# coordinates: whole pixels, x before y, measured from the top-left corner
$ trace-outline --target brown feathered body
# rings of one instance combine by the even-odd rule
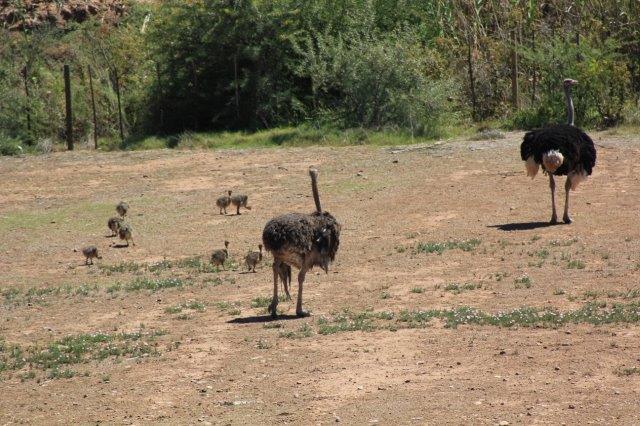
[[[228,195],[222,196],[217,199],[216,202],[217,207],[220,209],[220,214],[227,214],[226,208],[227,209],[231,203],[231,197],[232,191],[228,191]]]
[[[327,272],[330,263],[334,260],[339,246],[340,226],[334,217],[327,211],[308,214],[290,213],[274,218],[267,223],[263,232],[263,243],[266,250],[271,252],[274,258],[299,269],[304,267],[310,269],[317,265]]]
[[[263,245],[259,245],[259,251],[257,252],[253,251],[248,253],[245,257],[245,264],[248,270],[251,271],[256,272],[255,267],[261,262],[263,258],[262,249]]]
[[[93,259],[96,258],[101,259],[101,257],[99,254],[97,247],[93,246],[87,246],[82,249],[82,252],[85,257],[85,264],[93,264]]]
[[[116,210],[119,215],[124,218],[126,215],[129,209],[129,205],[125,202],[121,202],[116,206]]]
[[[118,235],[118,233],[119,229],[123,222],[123,219],[118,217],[113,217],[108,220],[108,227],[112,232],[112,236],[114,236]]]
[[[118,231],[118,235],[120,239],[121,240],[125,240],[127,245],[128,247],[131,240],[134,246],[136,244],[133,242],[132,233],[132,229],[130,225],[126,223],[122,223],[119,228]]]
[[[237,208],[237,214],[240,214],[240,207],[243,207],[249,210],[251,210],[251,206],[248,205],[248,197],[247,195],[237,194],[239,195],[235,195],[231,196],[230,200],[232,205]]]
[[[282,280],[285,285],[285,291],[288,297],[288,285],[291,281],[291,267],[299,268],[298,279],[298,291],[296,307],[296,315],[301,316],[307,315],[302,309],[302,292],[306,273],[315,266],[320,266],[327,274],[330,263],[334,260],[339,247],[341,226],[329,212],[322,210],[317,183],[318,171],[314,168],[310,168],[309,172],[316,211],[310,214],[296,213],[285,214],[271,219],[265,226],[262,237],[265,250],[272,253],[274,260],[273,267],[274,286],[273,298],[268,310],[273,317],[277,317],[278,293],[278,279]]]
[[[229,258],[228,249],[229,242],[225,240],[225,248],[223,249],[219,249],[212,252],[210,260],[211,264],[215,266],[222,266],[224,270],[224,264],[227,259]]]

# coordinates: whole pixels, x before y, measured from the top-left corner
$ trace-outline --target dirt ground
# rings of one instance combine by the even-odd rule
[[[492,141],[448,141],[431,146],[269,149],[238,151],[164,151],[101,153],[86,151],[20,158],[0,158],[0,342],[22,348],[44,347],[69,335],[136,332],[159,335],[142,343],[154,349],[141,355],[131,352],[94,357],[89,350],[81,362],[64,364],[68,377],[52,378],[51,368],[31,363],[0,373],[0,424],[141,423],[190,424],[518,424],[638,424],[640,420],[640,326],[632,321],[600,325],[578,321],[557,326],[464,324],[452,328],[441,317],[411,327],[399,319],[403,312],[469,307],[491,314],[527,307],[570,312],[597,300],[603,308],[636,302],[640,264],[638,212],[640,146],[635,138],[595,132],[599,159],[593,175],[572,194],[573,225],[541,226],[551,216],[547,177],[526,178],[519,156],[520,132]],[[307,276],[303,302],[311,316],[295,319],[295,301],[281,301],[282,319],[270,321],[263,303],[273,292],[269,254],[255,274],[245,272],[241,261],[248,250],[257,248],[265,221],[284,212],[313,210],[307,167],[319,167],[321,202],[343,224],[339,254],[328,275],[315,270]],[[128,201],[136,246],[119,248],[105,226],[119,200]],[[239,215],[219,215],[214,200],[227,189],[248,194],[253,209]],[[205,265],[193,267],[183,259],[206,258],[227,239],[234,262],[220,273]],[[392,317],[338,330],[325,327],[360,314],[385,312]],[[152,290],[136,289],[129,284],[144,281],[180,279],[181,286]],[[421,251],[419,243],[471,242],[466,250],[450,246],[440,254]],[[78,249],[95,243],[104,257],[88,267]],[[199,302],[199,309],[178,305]],[[563,191],[559,191],[560,210],[564,203]]]

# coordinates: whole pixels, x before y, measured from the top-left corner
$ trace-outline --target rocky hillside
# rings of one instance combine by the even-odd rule
[[[20,1],[10,0],[0,0],[0,27],[15,31],[34,28],[47,24],[63,28],[68,22],[82,22],[94,16],[107,23],[114,23],[126,12],[127,0],[24,0]]]

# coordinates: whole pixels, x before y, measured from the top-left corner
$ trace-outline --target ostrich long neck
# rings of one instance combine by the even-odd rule
[[[310,169],[309,172],[311,179],[313,197],[315,202],[317,212],[321,213],[322,211],[319,195],[317,183],[317,178],[318,174],[317,170],[313,169]]]
[[[573,126],[574,126],[574,107],[572,99],[571,90],[570,86],[566,85],[564,88],[566,99],[567,117],[568,125]]]

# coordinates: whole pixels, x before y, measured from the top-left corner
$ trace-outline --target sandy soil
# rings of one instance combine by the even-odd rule
[[[23,158],[0,158],[0,304],[0,340],[26,348],[83,333],[161,330],[154,356],[110,356],[67,366],[76,373],[70,378],[48,379],[47,372],[36,366],[0,373],[0,424],[140,423],[193,424],[576,424],[638,424],[640,396],[640,330],[637,323],[601,325],[582,323],[550,327],[463,325],[453,329],[437,318],[418,328],[407,328],[395,320],[375,322],[397,325],[323,335],[320,327],[347,309],[350,313],[458,308],[466,306],[493,313],[526,306],[571,311],[597,299],[605,304],[633,303],[640,270],[637,162],[640,158],[638,139],[594,133],[599,156],[594,175],[572,194],[573,225],[541,226],[551,216],[547,178],[526,179],[519,153],[520,133],[495,141],[458,141],[402,148],[323,148],[232,151],[158,151],[127,153],[74,152]],[[270,297],[272,285],[269,255],[254,275],[238,267],[216,273],[175,265],[158,271],[116,271],[125,261],[141,265],[207,255],[229,239],[231,256],[240,264],[246,251],[257,248],[265,221],[280,213],[313,210],[306,170],[311,165],[319,166],[321,201],[343,224],[340,251],[329,275],[315,271],[307,276],[304,301],[311,317],[296,319],[294,302],[281,302],[284,318],[270,322],[263,307],[251,307],[255,298]],[[135,246],[118,249],[105,226],[119,200],[130,203]],[[248,194],[253,209],[238,215],[219,216],[214,199],[228,189]],[[154,291],[106,290],[118,283],[122,285],[141,279],[181,278],[185,286]],[[473,250],[450,249],[440,254],[416,251],[418,243],[480,240]],[[104,257],[93,266],[84,266],[80,247],[95,243]],[[170,313],[166,309],[186,301],[201,301],[205,310]],[[27,298],[27,292],[45,288],[67,290]],[[475,288],[453,292],[452,285],[474,284]]]

